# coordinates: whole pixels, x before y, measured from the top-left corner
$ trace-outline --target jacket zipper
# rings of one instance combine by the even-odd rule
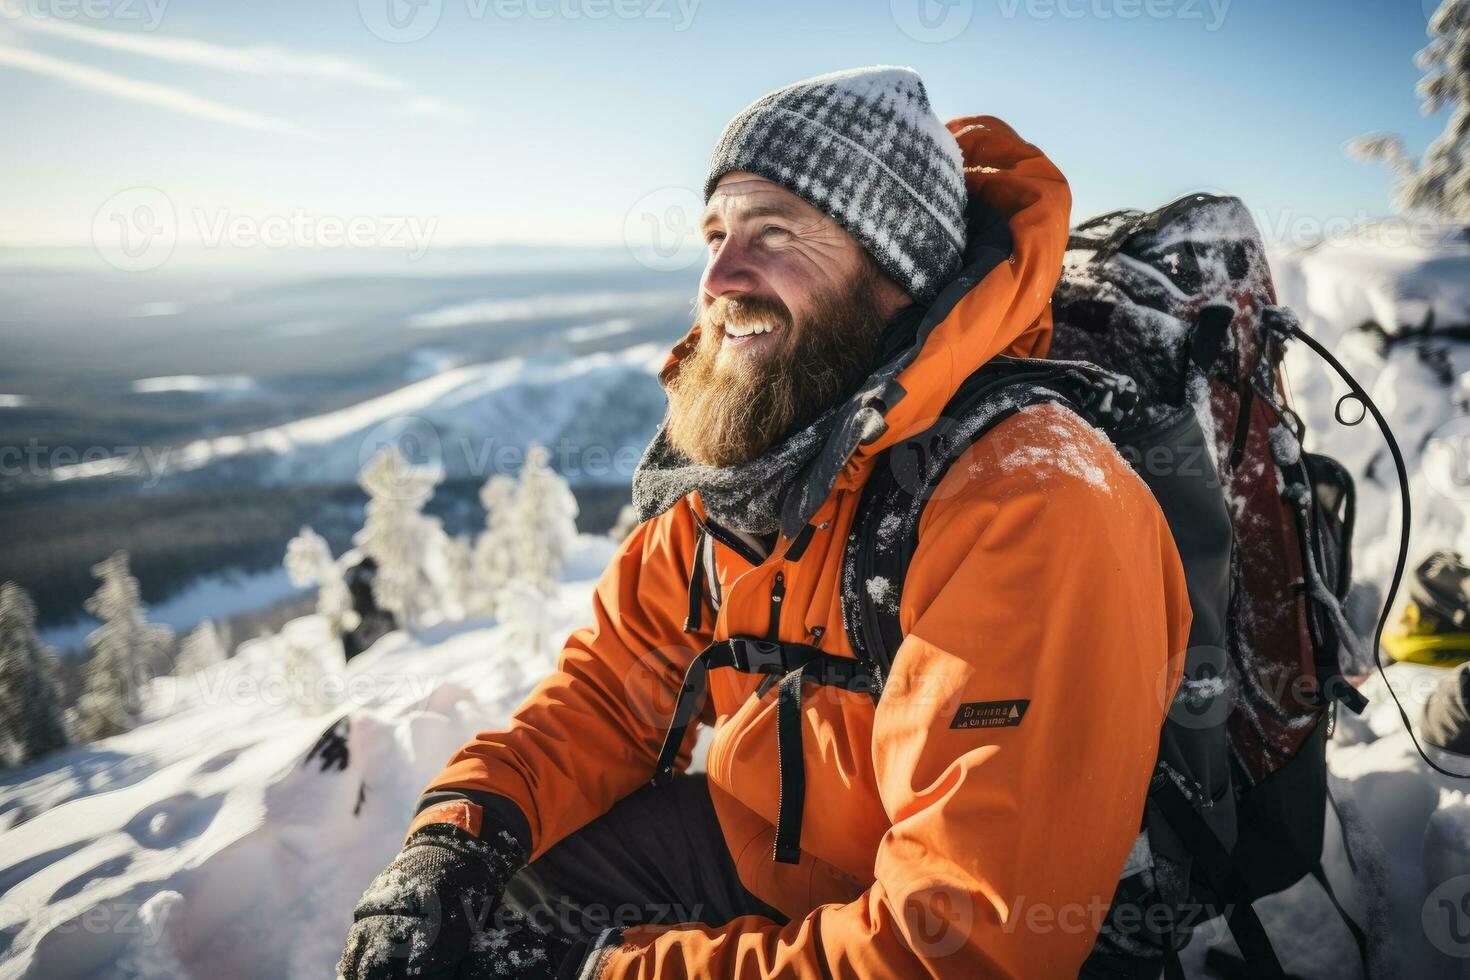
[[[776,571],[770,595],[767,640],[779,641],[781,612],[786,590],[784,571]],[[768,674],[758,685],[755,695],[757,699],[762,698],[780,678],[777,674]]]
[[[881,633],[870,615],[864,615],[860,610],[858,626],[867,650],[860,652],[860,659],[866,660],[874,672],[876,680],[875,700],[886,682],[886,677],[891,665],[884,647]],[[862,542],[859,557],[859,588],[865,587],[865,583],[875,570],[877,562],[875,553],[877,534],[867,534]]]

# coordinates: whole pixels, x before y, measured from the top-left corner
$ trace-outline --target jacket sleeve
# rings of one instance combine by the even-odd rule
[[[597,975],[605,979],[695,977],[1074,977],[1093,944],[1140,824],[1168,701],[1178,681],[1190,618],[1182,570],[1170,533],[1151,495],[1113,450],[1095,467],[1086,448],[1050,459],[1038,457],[1035,419],[1004,423],[975,448],[992,454],[987,477],[957,463],[927,511],[899,610],[905,636],[874,721],[873,763],[882,802],[892,823],[878,849],[872,886],[852,903],[825,905],[788,924],[747,917],[718,928],[631,929],[596,962]]]
[[[689,567],[696,551],[696,529],[687,502],[637,528],[621,546],[594,591],[594,623],[571,634],[560,656],[557,670],[539,684],[502,730],[481,732],[459,751],[425,791],[414,826],[439,819],[460,822],[454,815],[469,802],[475,811],[471,833],[509,832],[531,861],[650,779],[687,665],[709,640],[708,631],[684,633]],[[687,765],[696,725],[692,725],[679,765]]]

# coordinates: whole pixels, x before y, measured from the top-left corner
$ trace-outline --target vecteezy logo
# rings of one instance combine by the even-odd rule
[[[626,213],[623,230],[625,246],[639,263],[652,270],[666,272],[686,269],[701,257],[702,243],[699,226],[703,205],[700,196],[688,187],[666,187],[644,195]]]
[[[399,416],[383,420],[363,437],[358,448],[358,469],[359,473],[383,451],[395,450],[407,466],[390,473],[385,471],[379,475],[379,479],[396,482],[397,486],[384,486],[379,490],[392,499],[408,499],[422,492],[424,471],[444,471],[444,459],[442,443],[435,425],[427,419],[412,416]]]
[[[901,903],[901,939],[916,953],[930,960],[937,960],[953,954],[962,948],[974,932],[974,901],[968,892],[942,880],[915,888]],[[900,922],[894,922],[894,928],[900,928]]]
[[[178,226],[176,211],[168,196],[156,188],[139,187],[122,191],[108,199],[94,214],[92,225],[92,238],[94,246],[104,261],[118,269],[129,272],[146,271],[162,265],[171,256],[177,242]]]
[[[381,39],[393,43],[409,43],[423,39],[436,28],[442,12],[442,0],[358,0],[360,17],[370,32]]]
[[[1442,883],[1430,892],[1421,910],[1421,923],[1428,941],[1440,952],[1456,958],[1470,958],[1470,875],[1458,875]]]
[[[1436,492],[1448,499],[1459,501],[1470,499],[1470,416],[1457,416],[1440,425],[1426,440],[1422,458],[1422,468],[1427,481]]]
[[[1222,725],[1235,708],[1239,688],[1232,677],[1228,652],[1224,648],[1206,644],[1190,646],[1186,652],[1183,673],[1171,695],[1172,663],[1164,665],[1158,676],[1158,694],[1168,710],[1168,721],[1187,729],[1200,730]]]
[[[891,17],[902,32],[915,40],[925,43],[941,43],[957,37],[968,26],[973,15],[974,0],[890,0]]]
[[[697,655],[695,649],[679,646],[667,646],[653,649],[641,656],[628,670],[623,678],[624,702],[640,721],[652,727],[664,730],[675,720],[679,689],[677,680],[670,686],[671,673],[677,671],[682,674],[682,666],[691,663]],[[683,711],[688,712],[701,710],[702,706],[695,698],[695,703],[686,702]],[[691,719],[687,715],[681,719],[686,722]]]

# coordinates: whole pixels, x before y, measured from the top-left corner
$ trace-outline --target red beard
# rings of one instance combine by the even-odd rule
[[[667,387],[669,402],[666,433],[673,447],[695,463],[721,467],[737,466],[752,461],[817,418],[873,370],[883,325],[875,290],[877,269],[867,262],[851,283],[817,298],[811,314],[796,321],[781,301],[766,297],[722,298],[712,303],[701,313],[699,344],[679,364]],[[772,323],[777,329],[758,352],[731,350],[721,357],[725,342],[724,324]]]

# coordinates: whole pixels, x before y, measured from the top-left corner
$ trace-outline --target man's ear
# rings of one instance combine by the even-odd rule
[[[894,280],[880,269],[875,269],[874,294],[878,302],[880,314],[885,321],[891,318],[901,310],[913,303],[912,297]]]

